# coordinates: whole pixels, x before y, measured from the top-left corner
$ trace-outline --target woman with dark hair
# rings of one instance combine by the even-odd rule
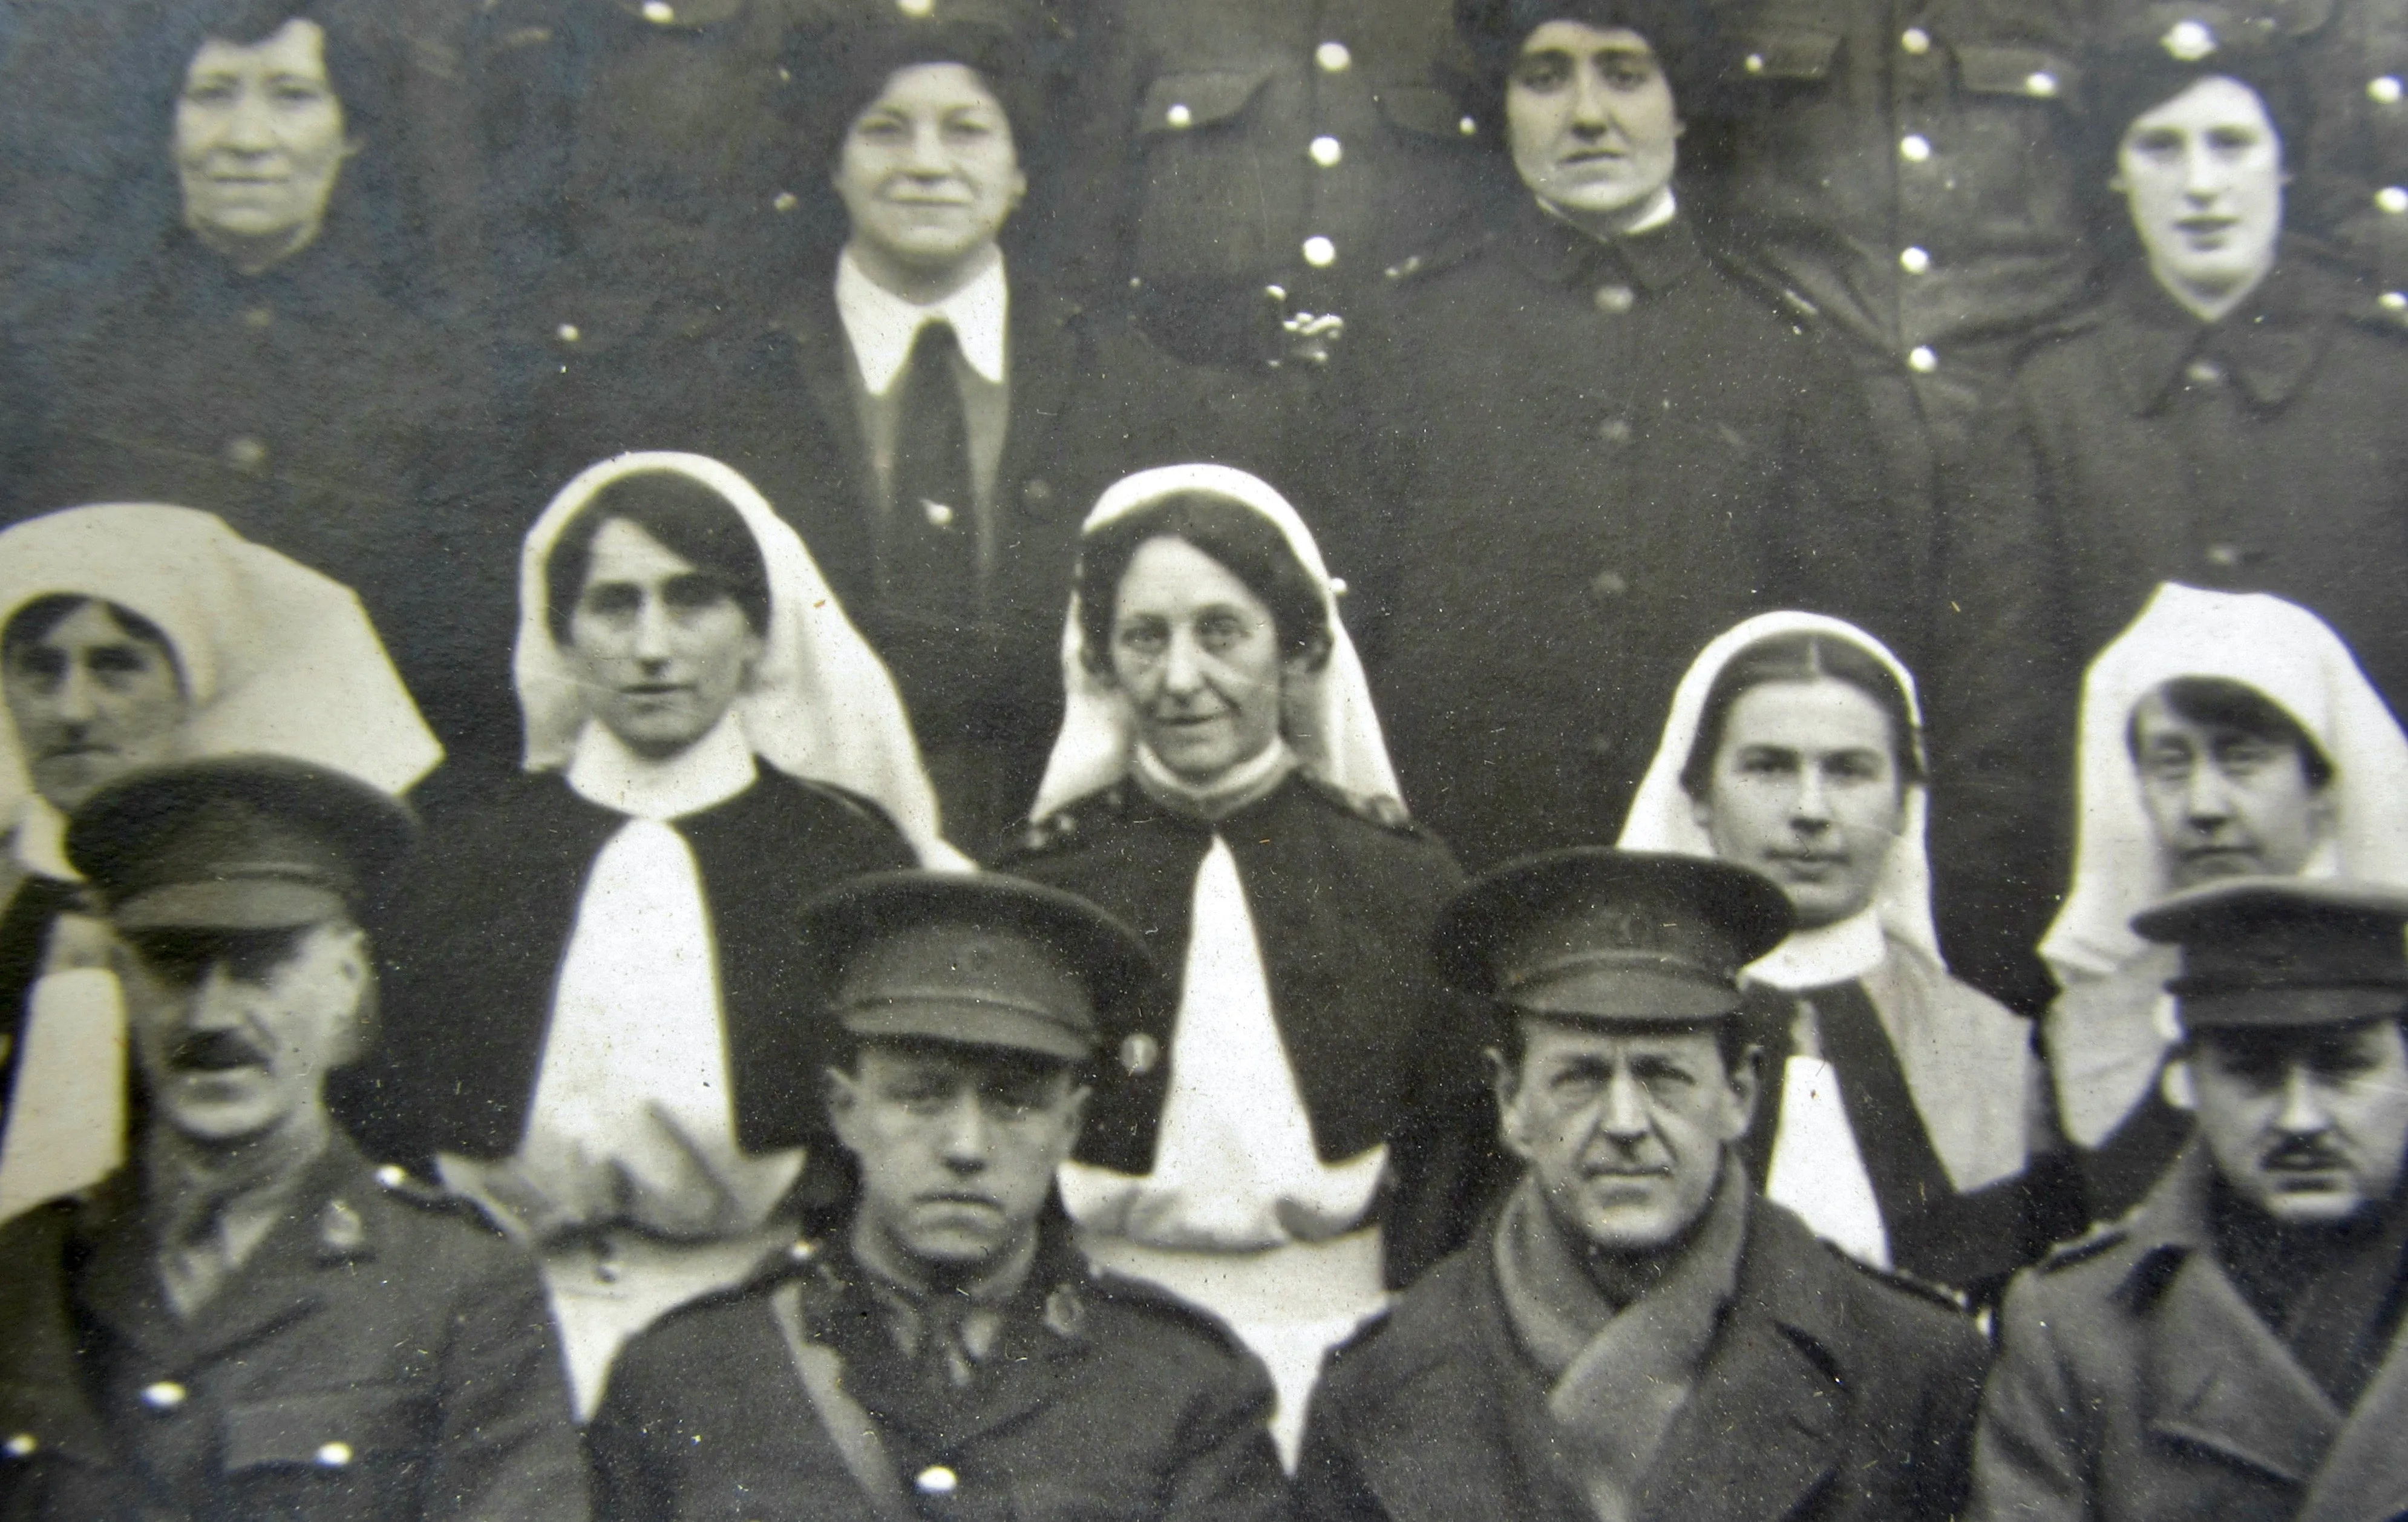
[[[739,475],[715,461],[677,454],[630,454],[600,463],[568,482],[526,537],[515,672],[525,722],[525,774],[475,808],[430,815],[427,845],[382,938],[389,1035],[373,1068],[356,1070],[344,1101],[355,1132],[387,1156],[427,1169],[542,1253],[581,1409],[590,1411],[619,1344],[668,1308],[742,1275],[767,1252],[792,1241],[798,1212],[840,1187],[817,1122],[820,1025],[793,1008],[785,980],[798,907],[814,893],[859,872],[958,860],[935,839],[935,805],[886,672],[846,621],[800,541]]]
[[[2063,882],[2071,738],[2085,667],[2140,613],[2159,583],[2275,595],[2314,610],[2347,642],[2387,701],[2408,704],[2408,622],[2398,617],[2399,588],[2408,581],[2408,432],[2399,425],[2397,398],[2408,393],[2408,334],[2360,274],[2288,232],[2290,179],[2310,129],[2297,56],[2268,26],[2214,5],[2140,7],[2087,64],[2090,172],[2100,193],[2096,242],[2126,251],[2105,291],[2086,314],[2023,358],[2010,401],[1945,509],[1942,582],[1949,640],[1933,691],[1948,703],[1954,795],[1978,811],[1948,829],[1948,855],[1997,883],[2021,883],[2022,943],[2038,940],[2048,899],[2028,889]]]
[[[2046,1243],[2026,1172],[2045,1121],[2028,1024],[1947,973],[1933,928],[1924,837],[1928,808],[1922,727],[1911,675],[1864,630],[1814,613],[1775,612],[1746,621],[1708,645],[1679,686],[1663,740],[1619,841],[1624,848],[1710,855],[1760,871],[1784,889],[1799,928],[1743,974],[1767,1056],[1764,1106],[1742,1149],[1764,1190],[1843,1250],[1871,1263],[1968,1290],[1992,1290]]]
[[[142,766],[215,755],[266,753],[316,763],[398,795],[421,781],[442,757],[352,594],[321,575],[238,537],[209,514],[170,506],[114,503],[52,512],[0,533],[0,1219],[96,1181],[123,1156],[124,1026],[104,932],[63,849],[66,817],[107,783]]]
[[[437,324],[458,294],[423,237],[421,115],[406,46],[363,0],[220,0],[178,8],[121,59],[113,86],[132,93],[150,129],[156,179],[174,187],[165,203],[131,186],[121,203],[136,257],[63,321],[28,326],[35,415],[24,469],[0,488],[0,517],[93,500],[179,502],[216,513],[236,530],[354,587],[392,642],[395,663],[457,757],[505,767],[510,741],[507,687],[496,659],[509,614],[506,539],[482,499],[493,451],[482,447],[488,393],[466,346]]]
[[[1097,1090],[1062,1195],[1092,1256],[1218,1310],[1270,1365],[1283,1401],[1274,1427],[1291,1454],[1321,1353],[1381,1303],[1383,1239],[1391,1284],[1454,1245],[1462,1128],[1478,1124],[1477,1033],[1440,990],[1427,946],[1439,909],[1461,879],[1450,854],[1408,817],[1317,548],[1293,509],[1261,480],[1226,467],[1184,466],[1140,472],[1106,492],[1084,529],[1064,657],[1068,714],[1025,830],[997,865],[1085,896],[1139,930],[1168,963],[1184,966],[1180,1006],[1168,1027],[1134,1032],[1114,1055],[1122,1081]]]
[[[1014,256],[1010,235],[1054,143],[1041,7],[1007,0],[933,0],[926,6],[876,5],[798,30],[788,51],[794,158],[811,168],[805,193],[832,200],[838,244],[818,247],[806,273],[699,329],[570,361],[573,449],[660,442],[721,457],[748,474],[812,545],[839,596],[895,674],[941,798],[948,835],[973,847],[999,837],[1034,789],[1058,713],[1053,655],[1081,505],[1126,470],[1158,459],[1208,457],[1227,438],[1257,457],[1276,450],[1280,418],[1224,418],[1242,386],[1181,371],[1140,341],[1124,320],[1068,301]],[[806,232],[823,220],[807,201],[796,219]]]
[[[1905,631],[1920,570],[1912,540],[1887,531],[1878,456],[1855,378],[1822,340],[1743,284],[1700,244],[1680,175],[1689,114],[1710,106],[1712,12],[1689,0],[1486,0],[1457,7],[1464,42],[1479,64],[1466,106],[1498,126],[1491,175],[1512,205],[1481,230],[1400,264],[1354,350],[1340,352],[1366,459],[1345,459],[1343,538],[1382,703],[1415,806],[1472,863],[1572,841],[1610,839],[1646,760],[1644,738],[1690,653],[1739,616],[1764,606],[1819,606]]]

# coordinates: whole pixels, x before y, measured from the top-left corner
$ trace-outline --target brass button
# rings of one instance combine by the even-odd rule
[[[1312,139],[1308,150],[1310,156],[1315,164],[1323,167],[1335,167],[1341,162],[1343,154],[1342,142],[1334,136],[1323,135]]]
[[[2378,208],[2387,215],[2398,215],[2408,212],[2408,188],[2389,186],[2379,191],[2374,197]]]
[[[39,1443],[36,1437],[29,1432],[18,1432],[7,1438],[4,1443],[0,1443],[0,1453],[11,1458],[23,1458],[31,1457],[38,1450]]]
[[[1328,73],[1343,72],[1352,65],[1351,50],[1341,41],[1330,40],[1321,43],[1315,50],[1315,62],[1322,70]]]
[[[2367,86],[2367,93],[2370,98],[2378,104],[2386,105],[2396,105],[2401,101],[2404,93],[2402,82],[2397,76],[2386,75],[2371,79]]]
[[[2193,383],[2203,386],[2212,386],[2221,383],[2225,378],[2225,369],[2214,360],[2202,358],[2193,362],[2186,367],[2185,376]]]
[[[950,1495],[959,1487],[959,1476],[951,1469],[942,1465],[931,1465],[919,1472],[914,1479],[914,1487],[923,1494],[933,1496]]]
[[[1629,583],[1622,574],[1610,568],[1598,572],[1589,580],[1590,590],[1600,599],[1610,599],[1626,595],[1629,589]]]
[[[1031,506],[1042,507],[1052,504],[1055,497],[1055,491],[1050,482],[1042,479],[1032,479],[1024,483],[1022,494],[1024,501]]]
[[[1932,258],[1928,251],[1918,246],[1911,246],[1901,251],[1899,257],[1899,263],[1902,269],[1909,274],[1920,275],[1928,271],[1932,265]]]
[[[1928,345],[1917,345],[1906,355],[1909,368],[1918,374],[1931,374],[1939,368],[1939,358],[1935,351]]]
[[[926,520],[932,527],[947,528],[953,525],[956,516],[955,510],[946,504],[930,500],[923,500]]]
[[[1183,103],[1175,103],[1167,108],[1165,119],[1168,125],[1175,129],[1185,129],[1193,124],[1194,119],[1192,108]]]
[[[781,191],[774,195],[771,202],[772,209],[780,213],[790,213],[797,208],[799,201],[796,194],[790,191]]]
[[[265,441],[251,436],[236,436],[224,446],[224,457],[229,464],[239,469],[254,470],[264,466],[268,457],[268,449]]]
[[[1900,47],[1909,54],[1920,56],[1928,52],[1932,44],[1930,34],[1919,25],[1905,30],[1900,36]]]
[[[644,19],[655,24],[664,25],[673,24],[677,19],[675,8],[665,0],[646,0],[639,9]]]
[[[350,1465],[353,1457],[353,1450],[348,1443],[336,1440],[321,1445],[313,1454],[313,1460],[318,1466],[325,1468],[340,1468]]]
[[[1338,259],[1335,243],[1326,236],[1315,235],[1305,239],[1301,247],[1301,253],[1306,263],[1316,269],[1330,266]]]
[[[2247,558],[2246,553],[2242,547],[2229,543],[2217,542],[2206,547],[2205,557],[2210,564],[2217,568],[2229,570],[2239,567]]]
[[[1928,138],[1920,134],[1909,134],[1900,139],[1899,150],[1902,156],[1910,162],[1920,163],[1928,161],[1933,155],[1933,148]]]
[[[1627,419],[1620,417],[1614,417],[1602,420],[1598,428],[1598,436],[1604,442],[1617,446],[1628,443],[1633,436],[1632,426]]]
[[[1593,302],[1598,309],[1609,314],[1620,314],[1629,312],[1635,305],[1636,294],[1630,286],[1617,282],[1599,286],[1593,294]]]
[[[183,1386],[172,1381],[160,1381],[145,1386],[139,1393],[139,1400],[152,1410],[164,1413],[177,1410],[188,1400],[189,1393]]]

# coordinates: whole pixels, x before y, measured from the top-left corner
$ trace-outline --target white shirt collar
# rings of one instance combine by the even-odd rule
[[[565,780],[574,792],[603,808],[638,818],[666,822],[703,811],[738,796],[756,780],[755,764],[739,721],[731,712],[705,736],[673,756],[658,761],[634,752],[603,724],[589,719],[580,733]]]
[[[1674,220],[1678,212],[1677,200],[1672,187],[1668,181],[1652,196],[1645,209],[1627,226],[1614,236],[1626,237],[1641,235],[1665,226]],[[1573,214],[1541,195],[1536,200],[1543,211],[1576,227],[1582,226]]]
[[[838,315],[867,388],[872,395],[883,397],[891,391],[909,360],[913,342],[924,325],[939,319],[951,324],[964,358],[984,380],[1000,385],[1005,380],[1008,287],[1003,258],[999,251],[984,271],[938,303],[923,306],[884,289],[861,269],[849,249],[838,259],[835,294]]]
[[[34,874],[62,882],[80,882],[81,876],[65,858],[64,848],[65,816],[37,794],[28,794],[10,840],[11,853],[18,866]]]
[[[1881,965],[1887,957],[1887,945],[1877,910],[1870,907],[1848,918],[1827,926],[1795,931],[1769,955],[1742,969],[1743,980],[1787,991],[1828,986],[1860,978]]]

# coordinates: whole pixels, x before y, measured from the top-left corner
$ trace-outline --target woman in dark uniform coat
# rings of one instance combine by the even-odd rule
[[[2400,398],[2408,395],[2408,336],[2358,274],[2283,232],[2292,149],[2307,133],[2291,57],[2253,43],[2203,6],[2195,16],[2157,7],[2146,28],[2092,61],[2095,181],[2122,193],[2102,210],[2102,234],[2131,248],[2112,285],[2077,330],[2034,348],[2018,369],[2011,414],[1985,432],[1987,447],[1947,508],[1942,592],[1955,631],[1932,682],[1937,722],[1956,734],[1963,771],[1949,782],[1960,801],[1979,804],[1942,852],[2045,890],[2067,880],[2067,791],[2083,671],[2168,582],[2216,591],[2270,593],[2310,609],[2347,642],[2380,693],[2396,708],[2408,701],[2408,621],[2398,616],[2401,587],[2408,582],[2408,430],[2401,427]]]
[[[1126,1080],[1098,1093],[1062,1194],[1093,1256],[1219,1310],[1267,1360],[1283,1392],[1279,1431],[1292,1440],[1320,1352],[1380,1302],[1382,1230],[1397,1279],[1452,1244],[1452,1170],[1463,1157],[1443,1140],[1479,1113],[1477,1050],[1431,969],[1426,942],[1440,907],[1461,879],[1450,854],[1406,815],[1316,548],[1291,507],[1259,479],[1222,467],[1185,466],[1140,473],[1104,495],[1083,534],[1066,669],[1069,713],[1027,829],[1002,853],[999,866],[1085,896],[1137,928],[1166,964],[1184,967],[1181,1008],[1168,1027],[1130,1034],[1116,1055]]]
[[[837,1189],[816,1120],[820,1027],[796,1014],[786,983],[796,910],[812,894],[852,875],[952,857],[934,837],[935,805],[886,673],[852,629],[797,539],[734,470],[697,456],[633,454],[600,463],[569,483],[527,537],[516,671],[526,719],[528,773],[479,807],[429,819],[429,840],[383,940],[389,1031],[380,1057],[349,1097],[355,1127],[384,1155],[425,1165],[515,1232],[542,1246],[581,1403],[589,1409],[618,1343],[671,1305],[746,1273],[761,1253],[792,1239],[794,1209]]]
[[[162,226],[147,178],[125,189],[128,244],[141,251],[87,305],[27,324],[36,415],[23,471],[0,487],[0,512],[17,518],[92,501],[169,501],[216,513],[236,531],[356,589],[417,699],[455,759],[506,771],[516,730],[502,661],[512,604],[507,568],[517,527],[484,500],[494,476],[482,375],[436,317],[454,299],[413,223],[413,122],[406,117],[406,43],[340,0],[222,0],[183,8],[128,58],[157,142],[181,198],[180,219]]]
[[[1681,124],[1673,90],[1704,50],[1695,6],[1612,0],[1519,1],[1469,9],[1468,41],[1484,62],[1480,114],[1502,122],[1519,192],[1498,223],[1471,239],[1401,265],[1362,347],[1339,354],[1372,469],[1351,458],[1334,498],[1351,502],[1334,551],[1363,596],[1368,659],[1415,808],[1472,864],[1578,840],[1611,840],[1650,754],[1648,738],[1692,652],[1747,613],[1783,605],[1840,612],[1899,643],[1918,572],[1881,533],[1881,467],[1853,375],[1827,349],[1716,266],[1682,213],[1671,180]],[[1880,596],[1868,596],[1872,551],[1883,553]]]

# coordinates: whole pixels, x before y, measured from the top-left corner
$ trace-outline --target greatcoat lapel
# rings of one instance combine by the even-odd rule
[[[2341,1425],[2341,1414],[2203,1251],[2192,1251],[2175,1272],[2153,1310],[2143,1371],[2143,1420],[2153,1434],[2207,1450],[2302,1486],[2321,1465]]]
[[[1799,1227],[1774,1212],[1756,1207],[1750,1213],[1749,1236],[1733,1300],[1688,1404],[1675,1421],[1639,1492],[1636,1516],[1664,1522],[1737,1522],[1792,1515],[1835,1477],[1834,1439],[1847,1418],[1849,1380],[1837,1353],[1846,1339],[1833,1318],[1845,1286],[1831,1281],[1843,1270]]]
[[[800,370],[805,391],[842,461],[843,489],[838,498],[844,507],[867,510],[871,480],[870,464],[853,392],[851,348],[835,306],[832,280],[810,284],[778,330],[790,344],[793,361]]]
[[[2394,1335],[2390,1348],[2326,1455],[2296,1522],[2378,1522],[2408,1512],[2408,1326]]]
[[[7,1304],[7,1346],[0,1347],[0,1430],[37,1434],[40,1442],[73,1461],[100,1469],[115,1464],[106,1429],[79,1375],[73,1312],[68,1288],[76,1249],[70,1239],[75,1227],[66,1206],[51,1206],[28,1217],[18,1230],[39,1234],[18,1266],[24,1271],[17,1281],[0,1287],[0,1304]]]

